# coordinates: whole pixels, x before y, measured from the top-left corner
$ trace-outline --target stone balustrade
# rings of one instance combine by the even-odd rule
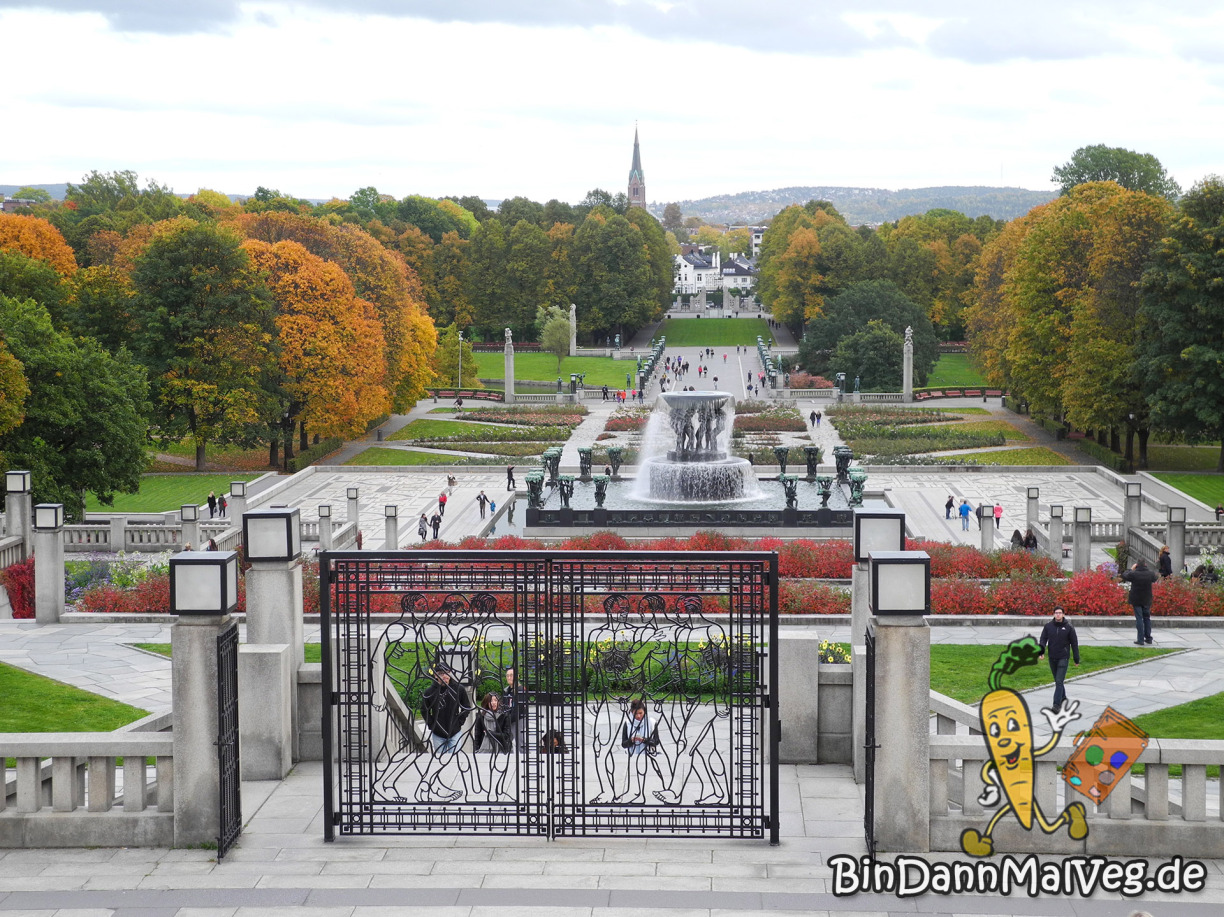
[[[846,397],[852,397],[860,403],[904,403],[904,393],[883,393],[875,392],[867,393],[861,392],[856,395]]]
[[[1224,523],[1187,523],[1185,527],[1186,537],[1186,548],[1188,552],[1199,552],[1203,547],[1220,548],[1224,547]],[[1161,540],[1166,539],[1167,527],[1166,523],[1145,523],[1140,527],[1142,531],[1153,538]]]
[[[0,541],[0,569],[4,569],[11,565],[25,560],[26,556],[23,538],[19,535],[3,537]]]
[[[178,548],[182,545],[182,527],[178,525],[130,525],[125,528],[123,550],[127,552],[157,553]]]
[[[1033,796],[1048,818],[1053,818],[1070,802],[1085,803],[1089,833],[1083,841],[1072,841],[1062,833],[1053,836],[1023,830],[1013,818],[1005,817],[995,829],[996,848],[1016,853],[1085,853],[1089,855],[1129,856],[1139,849],[1149,856],[1174,856],[1192,849],[1198,857],[1224,856],[1224,836],[1218,811],[1208,817],[1206,767],[1224,763],[1224,742],[1153,739],[1138,760],[1147,773],[1136,778],[1127,770],[1119,774],[1117,786],[1099,808],[1088,797],[1069,788],[1058,772],[1076,750],[1071,740],[1065,737],[1054,750],[1034,762]],[[984,788],[981,771],[990,754],[981,736],[934,735],[930,737],[930,846],[933,851],[959,851],[961,834],[965,829],[983,830],[996,809],[985,809],[978,800]],[[1181,766],[1181,777],[1170,777],[1170,766]]]
[[[174,738],[172,733],[111,732],[107,733],[58,733],[0,734],[0,755],[16,759],[14,777],[7,779],[0,800],[0,847],[172,846],[173,842],[173,758]],[[145,758],[155,758],[152,781]],[[122,793],[118,792],[116,777],[122,771]]]
[[[109,524],[88,523],[68,525],[64,526],[63,532],[64,548],[65,552],[87,552],[106,551],[110,550],[110,528]]]

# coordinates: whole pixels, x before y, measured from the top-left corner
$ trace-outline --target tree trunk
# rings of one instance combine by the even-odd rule
[[[1113,452],[1121,452],[1121,444],[1118,429],[1116,426],[1110,428],[1110,447]]]
[[[1107,430],[1102,429],[1095,432],[1095,439],[1098,444],[1102,446],[1108,446]]]
[[[276,436],[270,437],[269,456],[268,465],[272,468],[279,468],[279,440]]]
[[[306,451],[309,447],[309,443],[308,436],[304,421],[300,422],[299,439],[299,451]]]
[[[1126,444],[1124,457],[1128,463],[1134,462],[1134,448],[1135,430],[1128,425],[1126,433]]]
[[[320,435],[316,433],[312,438],[312,445],[317,445],[320,443],[321,439]]]
[[[195,471],[201,472],[206,470],[206,444],[197,440],[195,448]]]
[[[284,444],[283,457],[286,469],[289,461],[294,457],[293,434],[293,422],[288,422],[283,428],[283,438]]]
[[[1150,429],[1145,427],[1139,429],[1138,434],[1139,445],[1138,456],[1138,463],[1137,467],[1140,469],[1145,469],[1149,468],[1147,451]]]
[[[1217,463],[1216,472],[1224,473],[1224,438],[1221,441],[1221,451]]]

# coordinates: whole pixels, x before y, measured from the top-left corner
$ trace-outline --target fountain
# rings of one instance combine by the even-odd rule
[[[636,491],[640,498],[675,503],[721,503],[759,497],[760,490],[748,460],[729,455],[729,440],[733,416],[733,402],[729,393],[702,391],[674,391],[662,393],[657,400],[655,413],[647,428],[644,460]],[[658,449],[661,422],[666,424],[674,437],[674,446],[662,452]]]

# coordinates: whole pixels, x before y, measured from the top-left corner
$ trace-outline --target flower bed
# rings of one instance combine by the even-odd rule
[[[566,411],[550,411],[544,410],[518,411],[511,409],[481,409],[464,413],[464,419],[477,422],[495,423],[534,426],[545,426],[566,425],[572,428],[582,423],[585,413],[571,407]]]
[[[650,409],[622,409],[615,410],[605,422],[604,431],[609,432],[639,432],[645,427],[651,413]]]

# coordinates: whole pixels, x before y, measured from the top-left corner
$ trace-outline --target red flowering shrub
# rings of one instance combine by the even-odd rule
[[[1047,578],[1061,578],[1066,575],[1057,561],[1046,554],[1024,550],[1006,550],[986,555],[989,579],[1001,579],[1011,577],[1024,577],[1039,576]]]
[[[985,615],[993,613],[987,593],[978,583],[971,579],[954,577],[942,579],[931,579],[931,613],[941,615]]]
[[[34,558],[32,553],[25,561],[12,565],[0,572],[0,581],[6,589],[15,619],[33,619],[35,615],[35,595]]]
[[[121,614],[170,614],[169,573],[152,573],[131,588],[122,588],[110,584],[100,585],[85,592],[77,602],[76,609],[83,612]],[[240,596],[244,598],[244,580],[240,580]],[[244,610],[241,604],[239,610]]]
[[[747,549],[749,543],[747,539],[739,538],[716,531],[700,531],[689,537],[686,550],[691,552],[704,551],[741,551]]]
[[[1105,572],[1097,570],[1077,572],[1063,585],[1057,600],[1062,604],[1068,615],[1107,616],[1122,616],[1134,614],[1126,599],[1126,592],[1121,585]]]
[[[853,547],[851,542],[842,540],[821,542],[799,539],[782,545],[779,549],[780,576],[785,577],[846,579],[850,577],[853,565]],[[767,551],[772,548],[760,548]]]
[[[604,432],[635,432],[643,429],[648,419],[648,412],[623,413],[618,411],[610,416],[605,423]]]
[[[1003,615],[1047,616],[1058,602],[1062,591],[1062,582],[1045,577],[1019,577],[995,581],[987,588],[987,600],[991,610],[987,613]]]
[[[599,531],[571,537],[553,547],[559,550],[623,551],[628,550],[630,546],[626,539],[617,533],[610,531]]]
[[[1220,586],[1203,586],[1179,577],[1168,577],[1161,580],[1153,586],[1153,612],[1158,615],[1179,616],[1224,616],[1224,589]]]
[[[783,581],[779,587],[779,614],[813,614],[817,615],[840,614],[850,614],[850,596],[847,591],[812,581]]]
[[[502,551],[525,550],[539,549],[539,543],[514,535],[507,535],[500,536],[487,544],[489,549]]]
[[[969,545],[950,544],[942,542],[906,539],[906,550],[926,551],[931,559],[931,578],[962,577],[987,578],[991,570],[986,555]]]
[[[833,382],[819,375],[812,375],[802,371],[791,373],[789,384],[792,389],[826,389],[835,387]]]

